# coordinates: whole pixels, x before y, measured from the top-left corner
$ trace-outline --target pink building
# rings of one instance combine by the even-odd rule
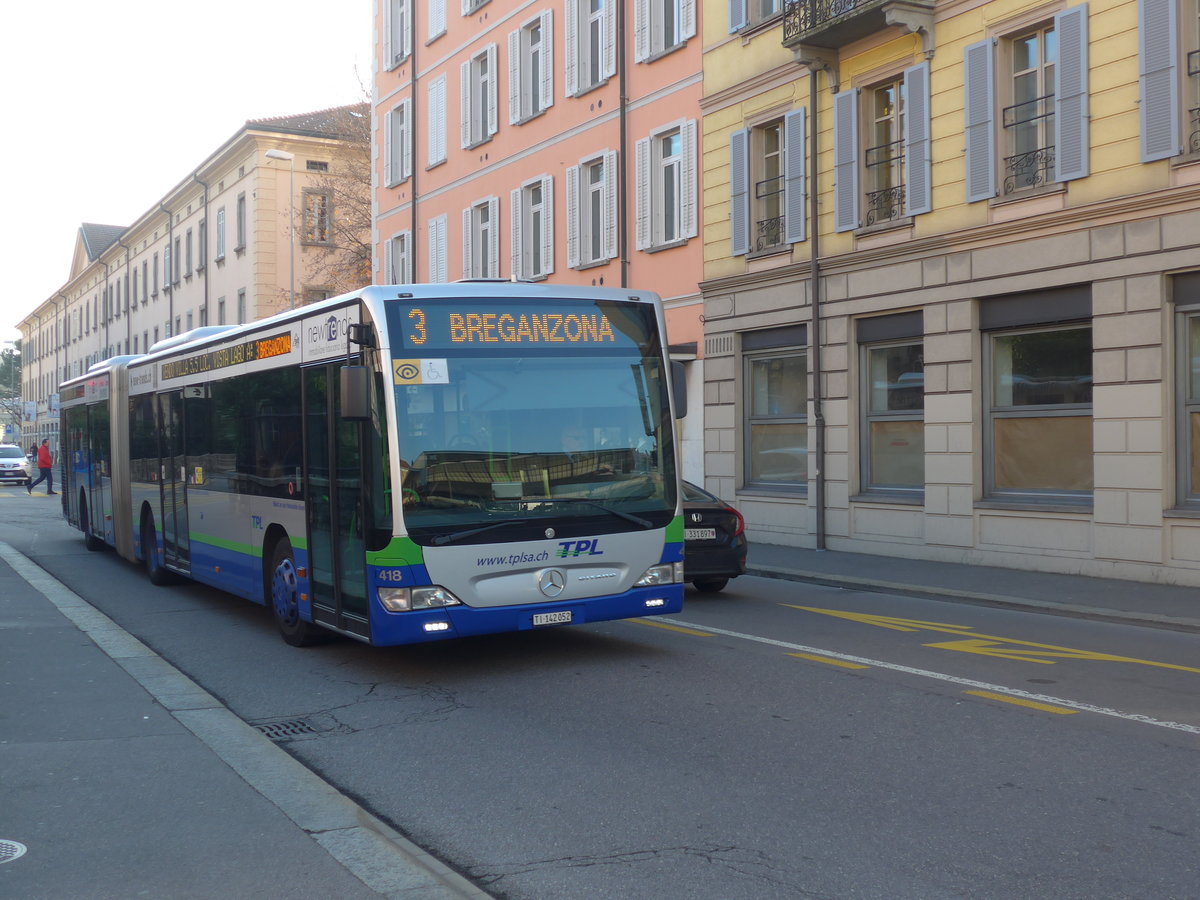
[[[704,268],[700,215],[699,133],[702,80],[698,0],[563,0],[532,3],[509,0],[375,0],[374,189],[375,283],[442,282],[466,278],[500,278],[653,290],[664,298],[673,356],[688,363],[692,414],[681,423],[685,478],[703,479],[702,308],[698,284]]]

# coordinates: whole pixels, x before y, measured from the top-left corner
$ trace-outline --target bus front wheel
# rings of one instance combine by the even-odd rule
[[[295,564],[293,550],[289,540],[285,538],[276,543],[267,572],[267,593],[266,600],[271,609],[278,628],[285,642],[292,646],[303,647],[327,642],[330,636],[328,632],[301,618],[299,608],[299,578]]]

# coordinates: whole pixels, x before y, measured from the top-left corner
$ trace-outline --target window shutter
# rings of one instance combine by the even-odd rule
[[[428,266],[428,280],[432,283],[439,282],[437,259],[438,249],[441,245],[438,240],[438,219],[430,219],[427,225],[427,245],[429,249],[427,254]]]
[[[618,159],[616,151],[606,151],[603,158],[604,174],[602,193],[604,207],[602,220],[605,232],[603,245],[606,258],[613,259],[617,257],[618,249],[617,201]]]
[[[553,105],[554,62],[553,53],[554,42],[553,35],[553,18],[551,10],[546,10],[541,15],[542,53],[542,78],[540,88],[540,104],[542,109],[547,109]]]
[[[394,237],[385,243],[384,268],[382,283],[387,284],[393,284],[398,283],[395,276],[394,269],[394,245],[397,239]]]
[[[750,247],[749,200],[749,131],[744,129],[732,133],[730,141],[730,232],[731,254],[735,256],[747,255]]]
[[[510,191],[510,261],[512,277],[518,279],[525,278],[522,262],[523,258],[522,199],[523,189],[517,188]]]
[[[471,4],[472,0],[460,0],[460,13],[462,16],[466,16],[470,14]]]
[[[446,9],[445,0],[429,0],[427,9],[428,13],[428,27],[427,36],[430,41],[446,31]]]
[[[553,180],[552,176],[544,176],[541,181],[543,205],[542,254],[543,270],[537,274],[545,276],[551,274],[555,271],[554,256],[554,213]]]
[[[1181,132],[1179,90],[1177,71],[1178,64],[1176,40],[1177,28],[1176,20],[1177,14],[1176,0],[1139,0],[1139,48],[1140,141],[1141,161],[1146,162],[1171,157],[1182,152],[1179,137]]]
[[[580,0],[565,0],[564,4],[565,22],[564,34],[565,52],[565,76],[566,82],[565,91],[567,96],[576,96],[578,92],[578,24],[577,20],[578,12],[577,4]]]
[[[1088,176],[1089,170],[1089,144],[1088,89],[1089,62],[1088,45],[1088,8],[1085,2],[1055,15],[1055,30],[1058,37],[1059,54],[1055,70],[1055,181],[1067,181]]]
[[[385,0],[383,9],[384,15],[383,31],[384,45],[383,64],[384,70],[390,70],[395,67],[394,51],[392,37],[395,0]]]
[[[642,138],[635,143],[635,249],[642,250],[649,248],[651,243],[650,224],[650,195],[651,191],[650,178],[650,154],[651,148],[649,138]]]
[[[681,0],[680,5],[680,39],[687,40],[696,36],[696,0]]]
[[[681,230],[684,238],[696,238],[698,234],[697,199],[698,195],[697,162],[697,124],[695,120],[687,120],[681,127],[682,180],[681,193]]]
[[[394,171],[394,160],[398,149],[393,138],[393,133],[395,129],[395,120],[398,110],[394,109],[385,113],[384,142],[384,155],[385,187],[392,187],[396,182]]]
[[[569,268],[577,268],[581,265],[580,256],[580,238],[579,209],[580,181],[582,174],[582,168],[577,165],[568,168],[566,172],[566,220],[567,242],[567,262]]]
[[[634,55],[635,62],[644,62],[650,55],[650,11],[649,6],[650,0],[634,0],[633,9]]]
[[[604,3],[602,15],[604,29],[605,43],[603,50],[604,55],[602,77],[611,78],[616,72],[616,16],[614,3]]]
[[[492,197],[487,202],[489,214],[488,219],[490,226],[488,231],[489,261],[489,268],[483,277],[498,278],[500,273],[499,256],[499,237],[500,227],[499,218],[500,202],[498,197]]]
[[[523,61],[521,55],[521,29],[517,29],[508,35],[508,118],[510,126],[518,123],[522,115],[521,104],[521,73]]]
[[[800,108],[786,114],[783,121],[784,143],[784,242],[789,243],[803,242],[806,238],[806,176],[807,154],[806,109]]]
[[[907,107],[904,118],[905,192],[906,215],[913,216],[930,212],[932,208],[931,187],[930,102],[929,64],[925,62],[904,71],[905,100]]]
[[[745,27],[747,23],[747,0],[729,0],[729,32],[733,33]]]
[[[498,79],[497,75],[498,55],[497,44],[493,43],[487,46],[486,54],[488,73],[485,89],[487,94],[487,113],[486,132],[488,136],[496,135],[498,128]]]
[[[841,232],[857,229],[859,222],[857,90],[851,89],[834,95],[834,125],[833,146],[834,158],[835,230]]]
[[[428,93],[429,103],[429,126],[427,139],[429,159],[430,163],[440,163],[446,159],[446,77],[442,76],[430,84]]]
[[[460,64],[460,140],[462,148],[467,148],[471,142],[471,63],[469,60]]]
[[[994,100],[993,51],[991,39],[968,45],[964,51],[965,103],[965,125],[966,201],[971,202],[990,199],[996,196],[996,152],[994,128]]]
[[[402,40],[401,53],[403,58],[406,59],[411,56],[412,50],[412,20],[411,5],[414,0],[402,0],[399,11],[402,17],[401,27],[402,31]]]
[[[476,275],[472,270],[473,247],[472,208],[468,207],[462,211],[462,278],[471,278]]]
[[[411,98],[406,98],[401,103],[402,114],[403,118],[402,123],[400,146],[401,162],[401,180],[409,179],[412,175],[413,131],[411,117],[412,102]]]

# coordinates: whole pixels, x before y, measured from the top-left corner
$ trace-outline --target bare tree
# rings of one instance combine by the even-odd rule
[[[23,406],[21,395],[21,341],[17,340],[0,352],[0,433],[0,437],[15,440],[21,429]]]
[[[372,275],[371,216],[371,118],[368,104],[363,103],[331,111],[330,131],[342,142],[333,150],[327,172],[311,175],[304,190],[306,200],[297,211],[299,232],[305,239],[304,278],[307,284],[318,285],[336,295],[370,285]]]

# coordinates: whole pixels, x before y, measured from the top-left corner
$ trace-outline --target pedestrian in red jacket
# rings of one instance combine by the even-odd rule
[[[57,493],[53,489],[53,461],[48,439],[44,439],[37,452],[37,463],[40,474],[38,479],[27,484],[27,490],[31,495],[33,487],[45,480],[47,484],[46,495],[53,495]]]

